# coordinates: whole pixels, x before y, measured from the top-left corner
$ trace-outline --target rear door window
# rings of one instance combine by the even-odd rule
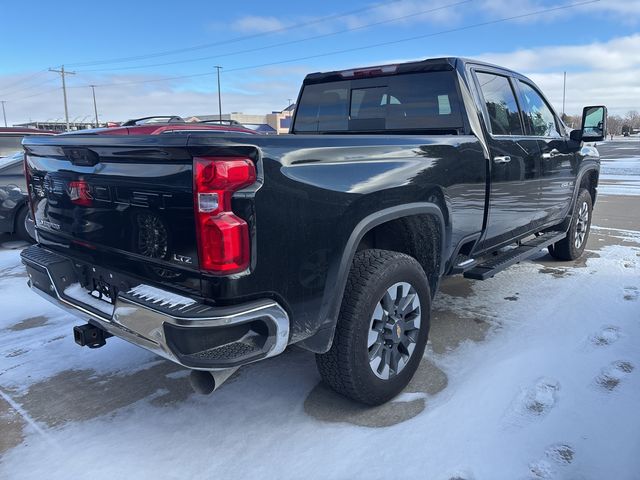
[[[402,74],[393,76],[366,78],[305,85],[302,94],[295,120],[294,131],[300,133],[324,133],[348,131],[354,132],[424,130],[441,131],[456,133],[463,125],[455,74],[451,71]]]
[[[515,95],[508,78],[504,76],[481,72],[477,72],[476,74],[486,107],[490,122],[491,129],[491,133],[495,135],[510,135],[519,136],[523,134],[523,130]]]

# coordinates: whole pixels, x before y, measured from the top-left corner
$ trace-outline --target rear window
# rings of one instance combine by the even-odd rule
[[[386,131],[427,130],[454,132],[463,127],[454,71],[444,71],[369,78],[305,85],[297,111],[293,131],[297,133],[314,133]]]

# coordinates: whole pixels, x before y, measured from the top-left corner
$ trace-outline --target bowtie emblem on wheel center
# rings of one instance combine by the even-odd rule
[[[403,330],[402,326],[402,322],[398,319],[392,317],[390,323],[392,323],[388,326],[388,330],[387,339],[393,344],[398,344],[402,336]]]

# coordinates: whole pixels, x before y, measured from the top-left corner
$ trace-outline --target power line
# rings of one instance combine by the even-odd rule
[[[329,15],[312,20],[269,30],[249,35],[240,36],[225,40],[188,47],[149,54],[127,57],[122,57],[96,61],[71,63],[67,65],[76,67],[97,65],[113,63],[120,63],[172,55],[182,53],[214,47],[262,37],[277,33],[281,33],[293,29],[302,28],[332,20],[353,15],[385,6],[395,3],[402,2],[406,0],[391,0],[379,3],[337,14]]]
[[[356,47],[352,47],[318,54],[315,54],[278,61],[239,67],[230,69],[226,69],[226,72],[232,72],[248,70],[318,58],[364,50],[398,44],[431,37],[468,30],[481,27],[534,16],[556,11],[569,9],[599,2],[601,0],[589,0],[581,2],[543,9],[536,11],[468,25],[410,37]],[[97,85],[101,87],[139,84],[159,82],[215,75],[215,72],[204,72],[195,74],[174,76],[161,78],[136,81],[123,82],[119,83],[115,82]],[[82,88],[87,86],[80,86],[68,87],[71,88]]]
[[[39,96],[59,90],[59,86],[55,88],[46,90],[40,92],[15,99],[11,100],[14,102],[20,101]],[[70,88],[72,87],[68,87],[66,88]]]
[[[168,81],[172,80],[192,78],[208,76],[215,75],[215,72],[205,72],[201,73],[175,76],[152,79],[140,80],[121,82],[115,82],[100,84],[95,84],[95,87],[101,87],[122,86],[140,84],[160,82]],[[90,85],[75,85],[67,87],[69,89],[81,88],[85,88]]]
[[[80,70],[80,73],[91,72],[116,71],[146,68],[196,62],[255,52],[320,39],[356,31],[381,25],[400,21],[434,12],[451,8],[474,1],[472,0],[464,0],[448,4],[433,8],[380,21],[327,33],[310,36],[299,39],[286,41],[268,45],[225,53],[189,59],[177,60],[169,62],[113,68],[104,68]]]
[[[48,70],[44,69],[19,79],[9,84],[2,87],[4,89],[9,89],[15,85],[23,84],[23,83],[28,81],[42,74],[48,72],[46,71]]]
[[[496,24],[546,13],[595,3],[601,0],[589,0],[582,2],[545,9],[539,11],[478,23],[432,33],[409,37],[401,39],[345,49],[295,58],[282,61],[278,61],[244,67],[240,67],[227,70],[227,72],[231,72],[277,65],[299,61],[345,53],[398,44],[410,41],[432,37],[481,27]]]
[[[2,96],[12,96],[18,93],[25,91],[31,90],[38,87],[51,83],[56,80],[53,78],[48,78],[43,81],[29,85],[24,86],[15,90],[8,92],[3,92]]]

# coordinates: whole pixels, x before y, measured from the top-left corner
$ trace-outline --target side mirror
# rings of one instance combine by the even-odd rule
[[[606,130],[607,110],[606,106],[588,106],[583,109],[582,122],[582,129],[576,132],[580,132],[580,140],[587,142],[595,142],[604,140],[606,136]],[[571,135],[571,138],[575,140],[574,136],[578,135]]]

